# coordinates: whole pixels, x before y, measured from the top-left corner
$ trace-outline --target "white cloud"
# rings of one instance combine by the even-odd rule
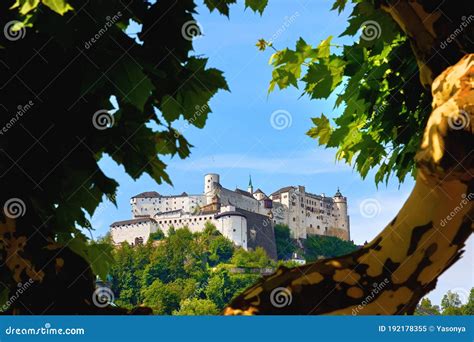
[[[221,169],[242,169],[260,171],[270,173],[301,175],[311,175],[324,173],[347,172],[353,171],[351,167],[341,162],[336,163],[334,158],[335,154],[335,150],[328,150],[316,149],[312,150],[285,153],[285,157],[265,156],[255,156],[247,154],[222,154],[206,156],[194,159],[190,158],[185,161],[175,161],[168,166],[175,169],[200,172],[205,171]]]

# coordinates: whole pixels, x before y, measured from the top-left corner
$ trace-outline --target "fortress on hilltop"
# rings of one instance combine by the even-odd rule
[[[275,224],[283,224],[289,227],[292,239],[305,239],[311,235],[320,235],[335,236],[345,240],[350,240],[350,226],[347,211],[347,200],[338,189],[334,196],[317,195],[307,192],[304,186],[289,186],[279,189],[268,196],[260,189],[254,190],[250,177],[247,191],[239,189],[230,190],[221,186],[219,174],[212,173],[204,176],[204,190],[202,194],[190,195],[185,192],[179,195],[162,195],[154,191],[141,193],[131,198],[132,219],[111,223],[110,230],[114,243],[119,244],[126,241],[131,244],[141,244],[147,241],[151,233],[161,230],[166,235],[170,227],[181,228],[187,226],[193,233],[204,230],[206,222],[212,222],[221,233],[236,245],[248,250],[260,246],[264,248],[270,257],[276,258],[275,236],[273,228]]]

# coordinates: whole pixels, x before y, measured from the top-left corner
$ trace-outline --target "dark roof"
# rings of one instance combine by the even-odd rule
[[[140,223],[152,222],[156,223],[156,222],[153,218],[147,217],[142,217],[144,218],[139,218],[121,221],[118,221],[114,222],[110,225],[111,227],[115,226],[131,224]]]
[[[340,191],[339,187],[338,186],[336,194],[335,193],[334,197],[343,197],[341,192]]]
[[[288,186],[286,187],[280,188],[280,189],[271,194],[272,195],[276,195],[282,193],[288,192],[290,190],[295,188],[292,186]]]
[[[178,212],[183,212],[183,210],[181,209],[176,209],[178,210],[174,210],[163,212],[159,212],[154,215],[155,217],[157,216],[161,216],[165,214],[173,213]]]
[[[253,198],[254,198],[252,194],[250,192],[246,191],[236,188],[235,192],[248,197]]]
[[[213,217],[216,219],[226,216],[238,216],[245,217],[246,219],[246,215],[243,214],[243,213],[235,211],[225,211],[227,212],[222,212],[218,214],[217,214]]]
[[[143,192],[132,197],[133,198],[152,198],[161,197],[161,196],[158,192],[154,191],[150,191],[148,192]]]
[[[185,192],[184,192],[179,195],[162,195],[155,191],[151,191],[147,192],[144,192],[134,196],[131,198],[170,198],[185,197],[190,196]]]
[[[254,193],[260,193],[265,194],[259,187]]]

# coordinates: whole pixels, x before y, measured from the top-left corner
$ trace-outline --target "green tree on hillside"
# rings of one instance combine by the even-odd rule
[[[467,303],[464,305],[462,309],[463,315],[474,315],[474,287],[472,288],[471,288]]]
[[[219,263],[224,263],[228,262],[231,258],[234,252],[234,247],[232,241],[231,241],[223,236],[216,236],[209,244],[209,264],[212,266],[216,265]]]
[[[273,264],[271,260],[268,256],[265,251],[262,247],[258,247],[253,251],[248,251],[242,248],[238,248],[234,253],[230,261],[233,264],[238,267],[251,268],[262,268],[272,266]]]
[[[293,241],[290,236],[290,231],[288,226],[278,224],[274,226],[275,239],[276,241],[277,256],[279,260],[285,260],[290,259],[292,255],[297,249]]]
[[[186,299],[182,301],[180,305],[180,309],[173,312],[173,315],[218,315],[219,311],[215,303],[210,300],[206,299],[190,298],[192,299]]]
[[[114,249],[113,254],[114,262],[109,274],[111,275],[112,281],[112,288],[118,295],[117,303],[127,307],[131,307],[140,303],[141,299],[140,291],[142,283],[142,272],[148,263],[151,251],[150,246],[148,245],[137,246],[131,247],[128,243],[124,243],[118,248]]]
[[[196,289],[197,283],[194,279],[177,279],[172,282],[164,284],[161,280],[157,279],[149,286],[143,289],[142,295],[143,297],[143,304],[152,308],[155,314],[165,315],[169,315],[174,311],[179,309],[180,303],[181,301],[190,297],[193,295]]]
[[[325,236],[313,235],[315,236],[310,236],[304,241],[305,253],[306,260],[310,261],[314,261],[321,257],[327,258],[328,257],[335,257],[350,253],[356,250],[357,246],[351,241],[345,241],[336,237],[330,236]]]
[[[220,270],[212,274],[209,279],[207,287],[205,289],[205,293],[206,297],[214,302],[219,310],[222,310],[227,303],[239,293],[248,287],[261,277],[257,274],[233,274],[229,271],[225,269],[220,269]]]
[[[429,298],[425,297],[420,302],[415,312],[415,315],[441,315],[439,307],[440,306],[434,305],[433,306]]]
[[[461,310],[462,303],[460,299],[459,294],[455,292],[448,291],[443,297],[441,303],[442,310],[443,315],[461,315],[462,313],[462,308]]]

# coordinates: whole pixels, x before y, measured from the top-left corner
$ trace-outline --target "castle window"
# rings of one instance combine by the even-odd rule
[[[296,220],[293,216],[293,222],[297,221]]]
[[[233,232],[236,232],[236,229],[233,229]]]
[[[320,226],[318,224],[317,229],[320,229]]]

